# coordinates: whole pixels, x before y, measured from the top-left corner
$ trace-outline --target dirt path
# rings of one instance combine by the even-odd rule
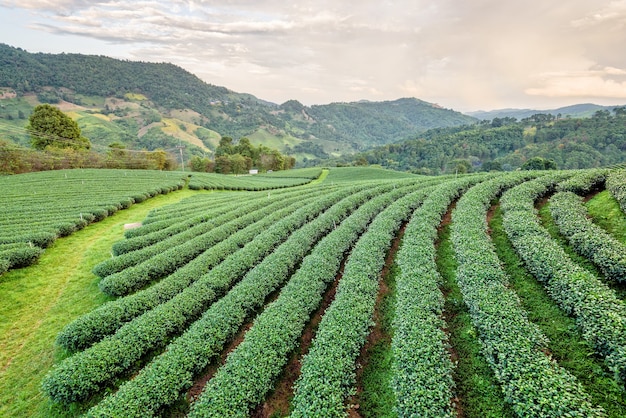
[[[330,287],[325,291],[320,307],[313,313],[300,338],[299,346],[295,351],[278,381],[273,392],[269,394],[264,403],[260,404],[251,414],[251,417],[258,418],[267,418],[277,416],[288,416],[291,399],[293,398],[293,385],[300,375],[301,363],[302,357],[307,354],[323,315],[334,299],[337,287],[343,275],[344,268],[347,257],[345,257],[340,266],[339,271]]]
[[[384,298],[388,296],[390,291],[387,281],[388,277],[392,272],[395,261],[396,254],[399,249],[408,222],[404,222],[393,241],[385,259],[385,263],[379,277],[379,291],[377,296],[373,318],[374,324],[357,360],[356,383],[356,395],[346,403],[350,406],[347,412],[349,417],[354,418],[360,418],[362,415],[360,409],[360,399],[364,390],[364,373],[370,361],[371,350],[381,342],[390,348],[391,342],[391,336],[388,329],[383,326],[383,314],[381,310],[381,304]]]

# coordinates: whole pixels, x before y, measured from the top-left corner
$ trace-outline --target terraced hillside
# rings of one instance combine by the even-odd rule
[[[42,350],[28,351],[29,339],[13,342],[0,376],[0,414],[8,416],[188,416],[192,417],[259,416],[327,417],[338,416],[503,417],[626,416],[626,315],[624,279],[624,238],[612,230],[626,218],[620,207],[625,186],[623,170],[492,173],[465,176],[427,177],[371,168],[332,168],[310,184],[259,191],[256,183],[247,191],[196,192],[185,188],[185,199],[152,208],[139,228],[126,231],[122,240],[109,240],[104,255],[78,264],[92,271],[72,285],[92,301],[65,312],[57,307],[77,294],[63,291],[42,320]],[[13,365],[21,359],[44,365],[27,378]],[[12,275],[28,269],[36,276],[38,264],[0,276],[0,288],[16,282]],[[57,242],[88,233],[98,223]],[[46,251],[45,257],[55,257],[54,247]],[[294,177],[315,177],[319,172]]]

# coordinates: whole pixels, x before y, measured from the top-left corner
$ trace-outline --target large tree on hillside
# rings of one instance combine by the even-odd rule
[[[42,150],[48,147],[61,148],[70,148],[78,150],[83,149],[89,149],[91,145],[89,140],[81,135],[81,131],[77,123],[59,109],[48,104],[42,104],[36,106],[29,118],[29,124],[27,128],[31,136],[31,143],[34,148]]]

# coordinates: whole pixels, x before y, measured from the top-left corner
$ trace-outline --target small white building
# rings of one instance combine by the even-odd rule
[[[258,169],[250,169],[249,172],[250,175],[253,175],[258,174]]]

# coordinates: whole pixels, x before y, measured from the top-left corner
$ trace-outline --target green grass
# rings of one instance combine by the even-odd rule
[[[368,363],[364,367],[362,378],[362,392],[359,398],[360,407],[358,411],[363,418],[374,417],[394,417],[393,408],[396,402],[395,395],[391,389],[392,371],[392,357],[391,340],[393,335],[392,330],[392,324],[395,313],[396,295],[396,277],[399,271],[395,262],[389,272],[383,279],[389,291],[382,298],[377,307],[381,338],[367,350]]]
[[[611,194],[606,190],[599,193],[586,203],[587,209],[589,214],[592,218],[593,222],[597,224],[621,242],[626,244],[626,216],[621,210],[619,204]]]
[[[505,404],[503,395],[492,371],[481,352],[481,347],[476,330],[472,324],[468,309],[464,302],[456,280],[457,265],[450,237],[450,229],[447,225],[440,233],[437,251],[437,263],[438,269],[444,280],[442,291],[446,297],[445,311],[450,343],[456,352],[457,364],[454,377],[461,415],[468,418],[497,417],[510,417],[515,416],[509,406]]]
[[[276,135],[271,133],[265,129],[259,129],[251,134],[247,136],[252,144],[256,146],[261,144],[274,149],[277,149],[282,152],[284,151],[286,146],[290,146],[292,147],[304,141],[287,134],[280,135]]]
[[[0,277],[0,293],[3,299],[0,309],[0,417],[58,416],[60,412],[39,392],[40,381],[53,364],[65,357],[66,353],[54,346],[56,335],[70,321],[100,305],[108,299],[97,287],[98,278],[91,272],[92,267],[107,258],[112,244],[123,238],[123,224],[141,221],[151,209],[176,202],[199,192],[184,190],[158,196],[119,212],[68,237],[59,239],[47,249],[36,264],[25,268],[8,272]]]
[[[528,273],[508,238],[502,226],[502,213],[499,206],[489,224],[491,231],[491,237],[499,257],[503,263],[510,280],[510,284],[519,296],[531,322],[535,323],[550,340],[549,348],[553,357],[557,360],[559,364],[576,377],[590,395],[594,404],[602,406],[607,412],[610,417],[626,417],[626,392],[619,386],[605,366],[603,361],[595,357],[593,347],[583,339],[576,325],[576,321],[562,312],[549,296],[543,287],[532,275]]]
[[[328,169],[323,169],[320,175],[317,179],[313,180],[309,183],[307,184],[308,186],[315,185],[319,184],[325,181],[328,175],[329,171]]]
[[[605,282],[617,295],[621,300],[626,300],[626,286],[609,280],[605,280],[603,275],[590,260],[576,253],[574,249],[569,245],[565,237],[560,234],[558,227],[555,223],[551,215],[548,202],[539,208],[539,214],[542,226],[547,229],[550,235],[563,249],[568,256],[577,264],[581,267],[587,270]]]
[[[330,169],[327,181],[330,182],[348,182],[361,181],[384,180],[394,180],[410,178],[419,178],[419,176],[409,173],[385,169],[366,166],[361,167],[334,167]]]
[[[105,105],[105,98],[101,96],[96,96],[80,94],[75,94],[75,96],[80,102],[82,106],[88,107],[92,107],[103,108]]]

